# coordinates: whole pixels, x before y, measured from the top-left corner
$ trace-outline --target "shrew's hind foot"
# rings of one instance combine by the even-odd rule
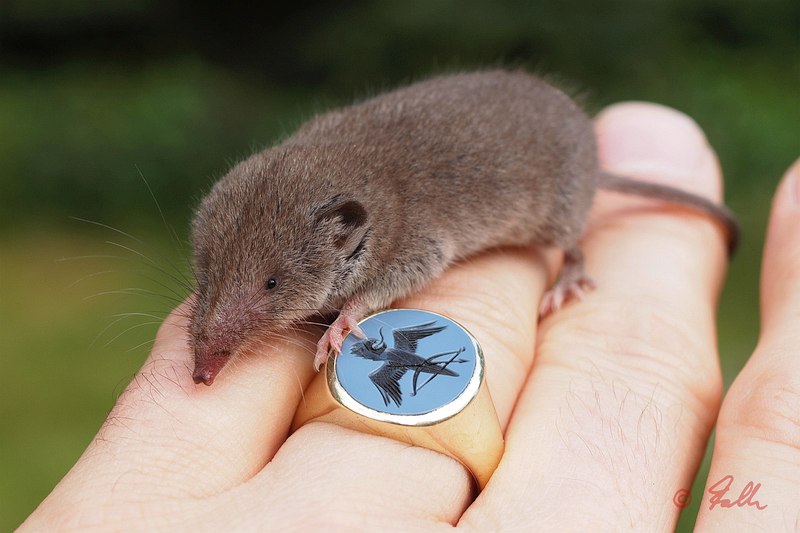
[[[596,284],[584,271],[584,260],[582,252],[576,246],[565,251],[563,267],[559,278],[556,284],[544,294],[539,309],[540,318],[544,318],[550,314],[558,310],[567,302],[574,299],[581,300],[585,297],[585,292],[596,288]]]

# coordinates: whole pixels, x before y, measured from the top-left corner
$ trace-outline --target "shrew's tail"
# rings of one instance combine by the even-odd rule
[[[701,213],[709,215],[724,226],[727,233],[729,255],[733,255],[738,247],[740,238],[740,227],[734,215],[726,206],[714,203],[704,197],[669,186],[629,178],[606,173],[602,173],[600,178],[599,187],[603,189],[661,200],[682,206],[686,206]]]

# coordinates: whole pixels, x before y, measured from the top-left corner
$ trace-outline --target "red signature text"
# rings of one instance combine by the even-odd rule
[[[762,483],[754,483],[750,480],[743,488],[736,499],[732,500],[725,497],[728,493],[734,481],[734,476],[727,475],[706,490],[711,494],[709,502],[709,510],[713,510],[717,505],[721,508],[742,507],[754,507],[759,510],[767,509],[767,504],[763,505],[755,498]]]

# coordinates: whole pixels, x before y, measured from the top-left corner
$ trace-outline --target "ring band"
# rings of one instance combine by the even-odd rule
[[[390,438],[443,453],[459,461],[472,473],[482,490],[500,462],[504,449],[502,431],[485,380],[485,364],[480,345],[465,328],[443,315],[415,309],[393,309],[371,315],[358,323],[366,338],[350,333],[344,340],[341,353],[326,362],[326,370],[315,378],[306,391],[294,419],[293,431],[312,421],[330,422],[353,430]]]

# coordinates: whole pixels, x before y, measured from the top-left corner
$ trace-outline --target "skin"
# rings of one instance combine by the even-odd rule
[[[188,372],[193,357],[186,345],[185,305],[162,325],[154,350],[78,463],[23,525],[21,530],[317,530],[488,531],[502,529],[672,531],[680,511],[673,503],[674,492],[691,484],[714,423],[718,429],[709,482],[731,473],[740,488],[748,479],[763,483],[757,498],[768,508],[708,509],[706,493],[698,520],[702,531],[781,530],[796,527],[800,486],[800,358],[796,357],[800,339],[800,162],[784,178],[775,197],[762,273],[762,333],[757,349],[721,404],[722,384],[716,350],[714,311],[727,264],[723,235],[708,219],[668,208],[653,210],[647,201],[609,193],[598,196],[583,245],[598,288],[580,305],[568,307],[537,325],[537,304],[558,266],[556,254],[532,254],[529,249],[498,249],[457,265],[421,293],[401,303],[447,314],[472,330],[486,352],[488,384],[506,435],[506,455],[485,490],[476,499],[470,476],[458,462],[434,452],[320,423],[312,423],[286,438],[295,408],[314,373],[306,361],[315,340],[310,332],[297,334],[269,352],[240,357],[212,388],[193,385]],[[699,128],[686,116],[658,105],[631,103],[609,107],[595,122],[605,169],[679,186],[718,201],[721,197],[721,177],[716,157]]]

